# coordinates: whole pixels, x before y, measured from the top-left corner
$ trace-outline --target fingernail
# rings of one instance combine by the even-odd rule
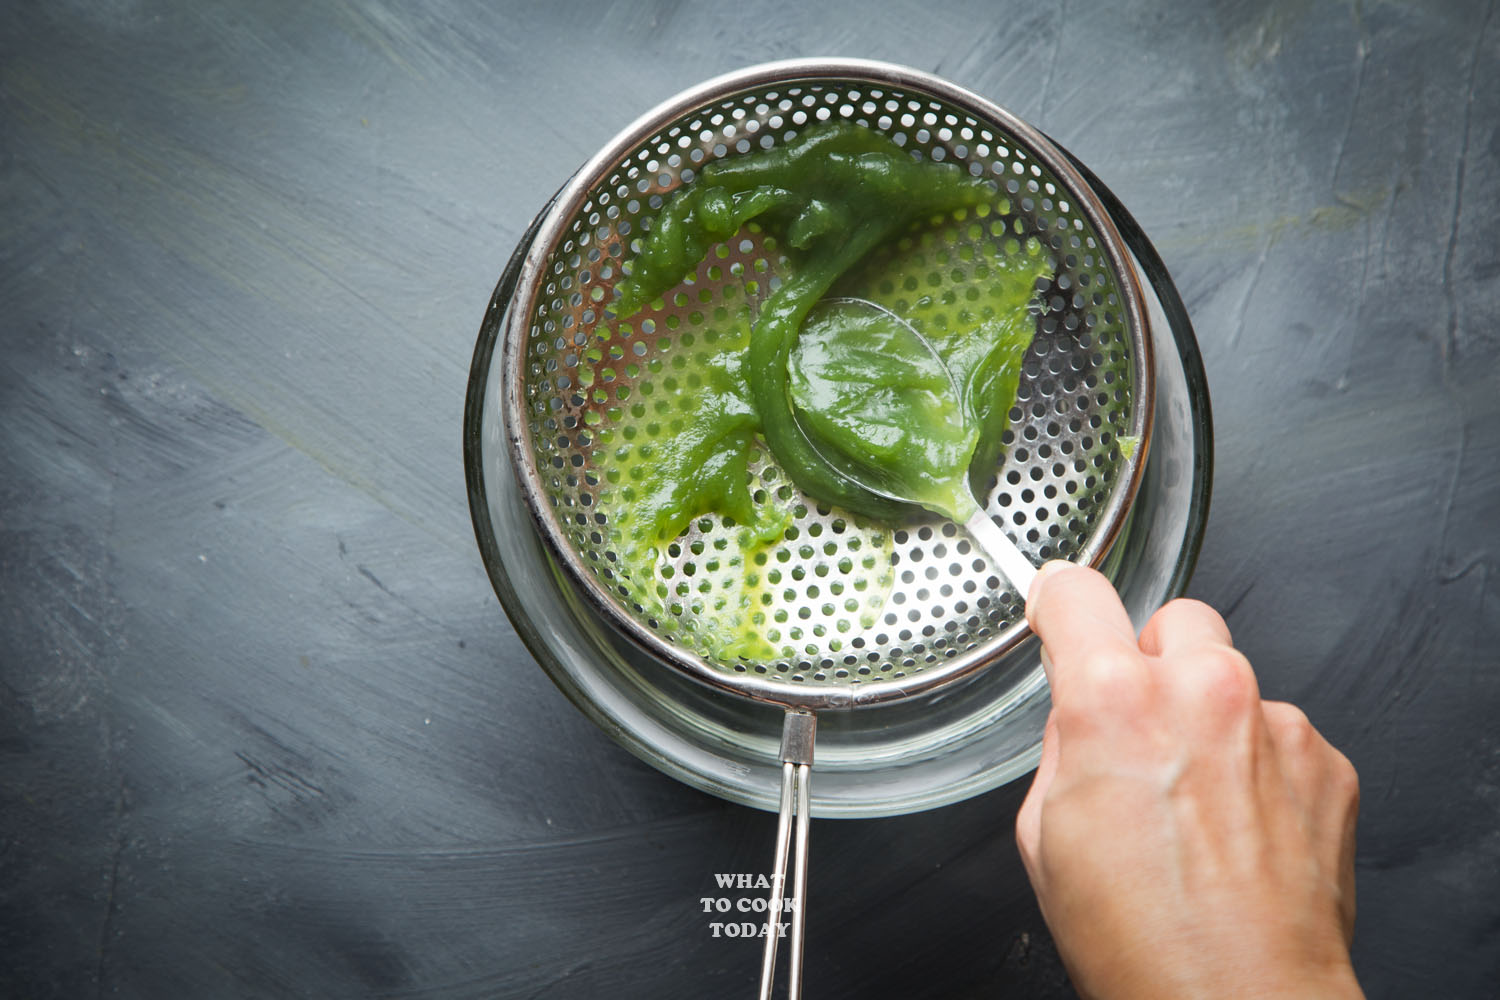
[[[1064,569],[1073,568],[1074,564],[1067,560],[1063,559],[1052,559],[1042,564],[1037,571],[1037,579],[1043,578]]]
[[[1028,594],[1028,603],[1037,596],[1042,581],[1048,577],[1066,568],[1070,568],[1074,565],[1065,559],[1053,559],[1044,563],[1038,570]]]

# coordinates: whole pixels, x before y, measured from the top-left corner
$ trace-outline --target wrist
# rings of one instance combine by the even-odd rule
[[[1346,959],[1334,965],[1316,969],[1288,970],[1285,976],[1269,978],[1260,982],[1246,985],[1245,989],[1215,990],[1213,1000],[1312,1000],[1365,1000],[1365,995],[1359,985],[1351,964]]]
[[[1351,964],[1346,960],[1338,968],[1330,970],[1319,982],[1307,984],[1297,992],[1283,995],[1308,1000],[1365,1000],[1365,996],[1358,982]]]
[[[1343,960],[1338,963],[1317,968],[1283,968],[1278,970],[1262,967],[1254,973],[1240,974],[1224,970],[1206,977],[1200,975],[1174,984],[1165,983],[1160,975],[1149,974],[1138,980],[1115,981],[1099,989],[1085,989],[1075,978],[1075,986],[1086,1000],[1366,1000],[1349,961]]]

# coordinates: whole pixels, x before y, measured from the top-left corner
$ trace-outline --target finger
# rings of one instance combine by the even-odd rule
[[[1265,701],[1262,706],[1267,731],[1274,748],[1282,778],[1310,820],[1317,848],[1327,870],[1336,874],[1340,892],[1340,913],[1346,938],[1352,938],[1355,910],[1354,860],[1356,823],[1360,796],[1358,775],[1350,761],[1321,735],[1298,707],[1283,702]]]
[[[1200,601],[1189,599],[1178,599],[1168,603],[1153,615],[1140,634],[1139,646],[1142,651],[1152,656],[1169,656],[1178,651],[1218,645],[1233,646],[1229,628],[1217,611]]]
[[[1356,917],[1356,881],[1355,876],[1356,832],[1360,794],[1358,774],[1350,763],[1347,771],[1352,777],[1353,794],[1349,802],[1342,834],[1339,873],[1339,882],[1341,894],[1341,912],[1346,944],[1352,944]]]
[[[1304,712],[1296,706],[1286,702],[1268,700],[1261,703],[1262,716],[1274,750],[1280,774],[1300,803],[1311,813],[1316,805],[1325,800],[1329,775],[1329,755],[1337,753],[1315,729]]]
[[[1018,812],[1016,822],[1016,837],[1021,856],[1034,886],[1040,876],[1039,867],[1042,805],[1057,770],[1059,740],[1054,717],[1049,713],[1043,736],[1041,757],[1030,788]]]
[[[1030,625],[1042,640],[1047,654],[1046,665],[1055,705],[1065,709],[1077,692],[1090,690],[1099,673],[1114,673],[1141,660],[1133,626],[1114,588],[1103,575],[1092,569],[1053,560],[1042,567],[1030,591],[1026,612]]]
[[[1359,777],[1352,763],[1317,730],[1301,709],[1289,703],[1267,700],[1262,703],[1262,710],[1277,756],[1280,769],[1293,790],[1305,802],[1316,805],[1318,821],[1337,834],[1341,843],[1352,833],[1360,796]]]

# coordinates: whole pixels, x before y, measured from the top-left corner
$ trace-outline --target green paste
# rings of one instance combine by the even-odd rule
[[[629,374],[636,389],[620,386],[595,424],[603,475],[598,502],[611,533],[621,579],[669,633],[684,620],[694,643],[716,657],[757,661],[842,648],[842,637],[802,633],[786,614],[782,575],[820,553],[813,540],[797,537],[795,484],[804,494],[845,513],[838,581],[824,595],[845,629],[872,625],[891,586],[889,525],[905,517],[911,506],[871,494],[829,468],[798,427],[794,405],[819,442],[926,484],[914,498],[955,518],[973,505],[964,473],[982,490],[995,470],[1022,359],[1036,329],[1030,307],[1038,279],[1047,276],[1046,256],[1034,240],[1021,243],[1000,218],[1010,208],[991,186],[950,165],[921,161],[876,132],[837,123],[809,130],[784,147],[715,162],[667,203],[640,242],[600,341],[580,366],[584,386]],[[933,343],[946,369],[919,361],[904,367],[866,355],[867,383],[883,389],[892,408],[908,388],[923,392],[916,421],[887,410],[888,421],[910,431],[883,454],[867,455],[878,416],[844,406],[859,395],[859,340],[867,334],[899,339],[911,330],[861,328],[859,316],[825,303],[808,323],[809,312],[827,295],[861,297],[893,311]],[[654,350],[635,361],[617,345],[655,335]],[[762,253],[750,265],[728,257],[746,238]]]
[[[1029,306],[1038,280],[1046,276],[1046,259],[1035,239],[1009,255],[975,261],[972,244],[955,241],[952,252],[986,278],[988,297],[972,284],[963,292],[919,296],[915,302],[894,295],[896,288],[922,288],[924,281],[911,272],[912,264],[885,259],[872,263],[886,273],[873,289],[865,288],[865,302],[843,299],[822,303],[809,315],[790,360],[791,398],[819,455],[834,455],[854,468],[859,479],[961,523],[979,511],[975,496],[984,494],[996,466],[1024,356],[1035,332]],[[872,307],[883,297],[891,300],[885,309]],[[961,266],[953,270],[961,279],[968,271]]]
[[[967,473],[977,441],[977,428],[963,407],[957,382],[933,346],[898,316],[858,300],[843,299],[821,303],[809,313],[789,362],[790,395],[804,431],[817,453],[854,479],[891,496],[906,499],[960,522],[977,509],[969,488]]]

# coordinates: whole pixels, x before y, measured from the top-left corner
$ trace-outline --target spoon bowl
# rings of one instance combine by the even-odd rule
[[[843,449],[833,447],[809,426],[803,408],[793,405],[792,412],[798,430],[818,459],[836,474],[871,494],[903,503],[922,507],[945,516],[949,513],[904,492],[894,483],[896,478],[877,475],[880,459],[872,455],[849,456]],[[981,498],[973,497],[976,512],[959,523],[1015,588],[1024,601],[1037,570],[1015,543],[986,512]],[[961,392],[958,382],[933,343],[900,315],[881,305],[862,298],[843,296],[823,299],[819,307],[837,306],[848,315],[861,315],[898,325],[935,368],[946,376],[947,388],[956,404]]]

